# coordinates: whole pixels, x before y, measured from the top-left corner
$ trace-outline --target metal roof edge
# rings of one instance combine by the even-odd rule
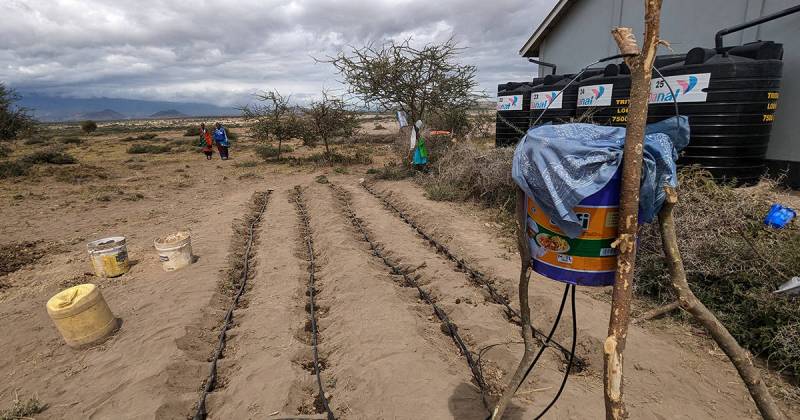
[[[538,48],[544,37],[560,19],[563,15],[576,0],[559,0],[558,2],[519,51],[519,55],[526,57],[538,56]]]

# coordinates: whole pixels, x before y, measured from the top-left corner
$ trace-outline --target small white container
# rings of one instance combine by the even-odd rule
[[[177,270],[189,265],[193,262],[193,258],[191,246],[191,235],[187,232],[178,232],[156,239],[154,242],[155,247],[159,254],[159,258],[162,263],[162,268],[168,272]]]

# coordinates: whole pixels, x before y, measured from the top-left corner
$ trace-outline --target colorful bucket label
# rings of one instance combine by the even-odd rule
[[[605,106],[610,106],[613,90],[613,84],[599,84],[597,85],[589,85],[580,87],[578,93],[577,106],[582,107]]]
[[[498,111],[518,111],[523,109],[523,95],[511,95],[507,96],[499,96],[498,99],[496,109]]]
[[[547,92],[531,92],[531,110],[557,109],[561,109],[563,96],[559,91],[551,91]]]
[[[534,271],[555,280],[579,285],[604,286],[613,284],[616,267],[617,248],[611,247],[617,236],[618,216],[618,201],[604,205],[584,205],[583,202],[573,209],[583,226],[583,233],[576,238],[567,237],[536,204],[532,199],[528,198],[527,208],[528,216],[528,233],[532,256]]]
[[[659,77],[651,79],[651,90],[649,100],[649,104],[655,104],[679,102],[706,102],[707,98],[707,93],[705,90],[709,87],[711,75],[710,73],[698,73],[673,76],[668,76],[663,79]]]

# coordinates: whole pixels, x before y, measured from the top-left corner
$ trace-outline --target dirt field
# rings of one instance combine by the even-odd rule
[[[48,408],[35,418],[146,419],[179,419],[193,416],[217,341],[220,325],[232,298],[219,287],[227,282],[232,241],[243,234],[233,226],[250,212],[253,193],[272,190],[253,249],[254,269],[230,329],[215,391],[207,399],[209,419],[233,419],[321,413],[313,367],[307,305],[308,258],[293,188],[301,186],[314,248],[321,375],[332,411],[341,419],[483,419],[488,414],[469,366],[427,302],[374,252],[345,210],[350,209],[370,237],[393,262],[404,266],[458,328],[457,332],[475,357],[484,349],[480,364],[491,404],[521,355],[519,328],[486,291],[359,183],[369,166],[329,167],[265,163],[253,155],[253,142],[240,127],[228,161],[207,160],[190,145],[196,139],[182,136],[185,122],[165,126],[141,124],[122,129],[108,127],[65,150],[79,159],[79,164],[38,166],[29,177],[0,180],[0,247],[11,249],[3,258],[21,258],[0,281],[0,409],[10,407],[15,397],[36,396]],[[694,327],[656,320],[643,326],[631,326],[626,357],[626,396],[632,419],[759,418],[757,412],[736,372],[719,349]],[[468,205],[432,201],[411,181],[381,182],[371,186],[456,255],[487,275],[516,308],[517,255],[484,210]],[[573,372],[560,399],[547,418],[582,419],[603,417],[601,341],[607,332],[610,290],[581,288],[577,295],[578,354],[587,364],[581,372]],[[87,282],[96,283],[123,326],[111,339],[85,350],[66,347],[45,311],[45,301],[64,287]],[[528,382],[519,390],[507,419],[531,419],[548,403],[559,386],[565,365],[558,351],[547,351]],[[109,235],[126,235],[133,268],[117,279],[102,279],[91,276],[85,243]],[[154,238],[181,229],[190,230],[197,261],[181,271],[164,273],[153,245]],[[559,307],[563,285],[536,277],[532,287],[535,327],[547,331]],[[124,140],[149,131],[175,145],[169,154],[128,154],[126,148],[141,141]],[[569,347],[571,316],[567,311],[554,338]],[[377,167],[388,158],[389,146],[367,143]],[[10,159],[44,147],[19,144]],[[293,156],[306,156],[316,152],[295,143]],[[800,418],[800,407],[782,402],[791,418]],[[390,131],[374,130],[371,122],[365,124],[373,135]],[[787,384],[774,383],[776,394]]]

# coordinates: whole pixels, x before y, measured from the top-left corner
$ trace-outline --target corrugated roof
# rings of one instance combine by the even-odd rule
[[[539,47],[544,38],[563,16],[568,9],[579,0],[559,0],[552,10],[535,31],[519,52],[520,55],[524,57],[535,57],[539,55]]]

